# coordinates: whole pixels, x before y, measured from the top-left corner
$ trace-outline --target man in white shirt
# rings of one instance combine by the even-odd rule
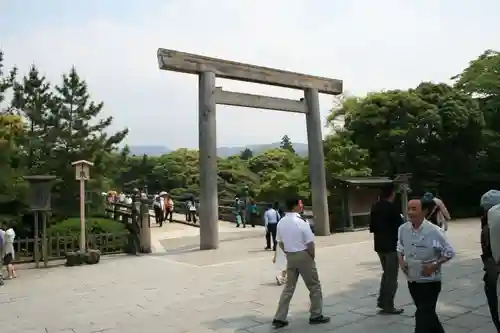
[[[277,241],[276,243],[277,226],[279,221],[281,217],[278,211],[278,203],[274,203],[274,205],[267,210],[264,215],[264,219],[266,231],[266,250],[271,250],[271,236],[273,241],[273,251],[276,251]]]
[[[308,223],[303,220],[298,213],[302,211],[301,199],[291,199],[286,201],[286,208],[287,212],[277,225],[277,240],[280,247],[286,254],[287,262],[287,281],[280,298],[279,305],[272,324],[276,328],[281,328],[287,326],[288,322],[286,319],[289,309],[290,302],[293,296],[299,276],[301,276],[310,293],[310,316],[309,323],[313,325],[326,323],[330,322],[330,318],[323,316],[322,311],[322,294],[321,287],[315,261],[315,253],[314,236]]]

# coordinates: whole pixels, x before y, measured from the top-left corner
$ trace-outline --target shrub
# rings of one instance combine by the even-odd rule
[[[87,234],[100,234],[107,233],[114,234],[121,233],[126,231],[124,224],[120,222],[110,219],[98,217],[90,217],[86,219],[86,228]],[[53,225],[48,228],[48,232],[49,236],[53,236],[57,235],[64,236],[78,236],[80,233],[80,218],[69,218]]]

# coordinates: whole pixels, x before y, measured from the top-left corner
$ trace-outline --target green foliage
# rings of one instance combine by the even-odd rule
[[[240,157],[241,160],[247,160],[253,157],[253,151],[251,149],[247,148],[241,152]]]
[[[295,152],[292,141],[291,140],[288,135],[284,135],[281,140],[280,148],[295,153]]]
[[[115,234],[127,231],[126,230],[124,224],[120,222],[114,220],[102,218],[86,218],[86,230],[88,234],[101,234],[106,233]],[[57,235],[64,236],[73,236],[78,237],[80,234],[80,218],[70,218],[65,220],[58,222],[49,227],[48,230],[49,235],[53,236]]]

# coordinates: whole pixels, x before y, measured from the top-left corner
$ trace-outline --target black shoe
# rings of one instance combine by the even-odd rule
[[[266,245],[265,250],[271,250],[271,247],[267,247]]]
[[[239,228],[241,226],[238,224],[235,226]]]
[[[379,313],[381,314],[390,315],[399,315],[403,313],[405,309],[397,308],[392,307],[394,308],[382,308]]]
[[[243,228],[246,228],[246,225],[243,225]]]
[[[289,322],[285,320],[278,320],[274,319],[272,322],[272,326],[276,329],[282,328],[288,326]]]
[[[331,319],[328,317],[326,317],[322,315],[321,316],[309,319],[309,324],[313,325],[329,323]]]

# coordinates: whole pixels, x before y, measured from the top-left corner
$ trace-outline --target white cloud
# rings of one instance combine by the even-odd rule
[[[443,1],[440,6],[431,0],[409,1],[388,0],[384,1],[354,0],[346,2],[335,1],[279,0],[268,1],[260,0],[172,0],[162,7],[150,8],[149,15],[140,17],[132,23],[125,23],[118,18],[89,18],[84,25],[60,26],[54,21],[22,36],[12,34],[2,43],[8,62],[15,62],[25,70],[32,61],[53,81],[58,80],[62,72],[74,65],[89,84],[94,97],[106,103],[106,114],[115,116],[115,128],[129,127],[131,131],[128,141],[135,144],[164,144],[170,147],[196,147],[198,141],[197,118],[197,80],[195,76],[159,71],[156,60],[156,49],[161,47],[318,75],[344,79],[346,90],[357,94],[387,88],[406,88],[424,80],[445,81],[486,48],[500,48],[499,23],[481,19],[482,13],[472,3]],[[218,145],[239,145],[277,141],[286,133],[296,141],[306,141],[305,121],[304,116],[229,107],[218,107]],[[293,98],[301,97],[302,92],[224,80],[220,80],[225,89]],[[332,98],[324,95],[321,99],[322,112],[325,118]],[[450,13],[443,9],[447,3],[451,6],[463,8]],[[466,16],[470,24],[465,27],[462,23]]]

